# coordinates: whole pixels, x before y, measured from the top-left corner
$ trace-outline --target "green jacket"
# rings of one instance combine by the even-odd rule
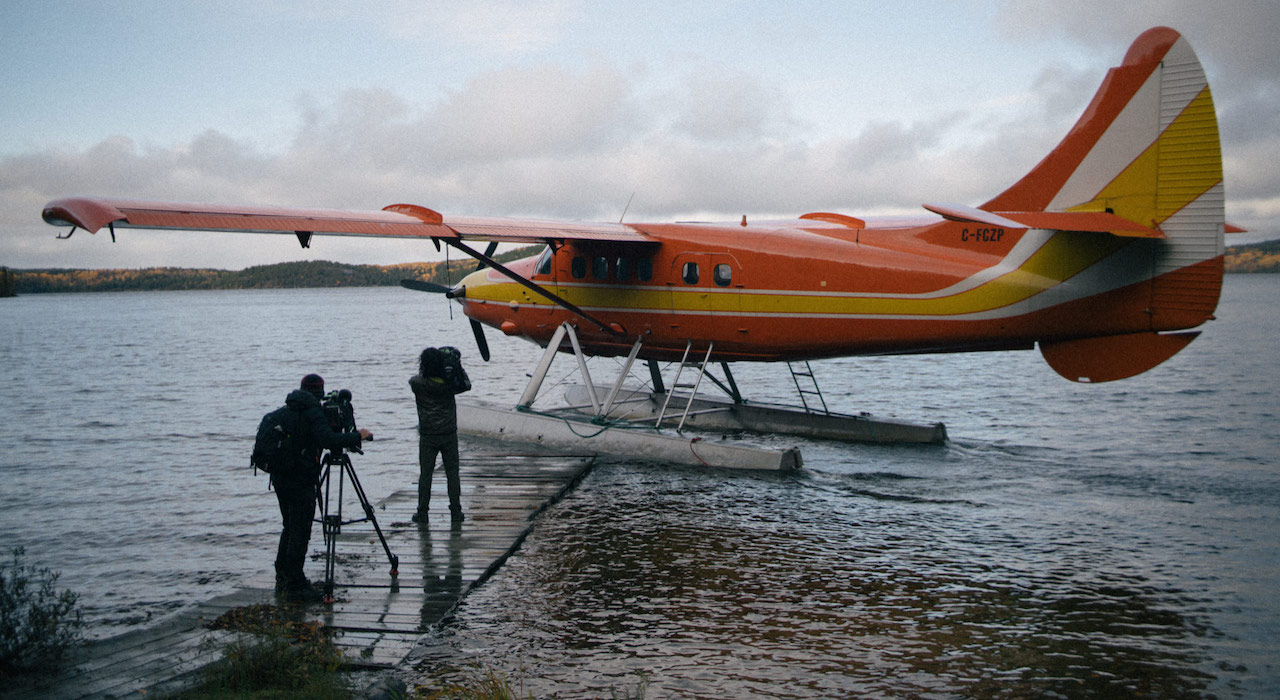
[[[449,378],[441,377],[425,377],[420,374],[410,377],[409,384],[415,396],[419,422],[418,428],[421,435],[443,435],[457,432],[455,395],[470,390],[471,386],[469,379],[460,366],[455,370],[462,375]]]

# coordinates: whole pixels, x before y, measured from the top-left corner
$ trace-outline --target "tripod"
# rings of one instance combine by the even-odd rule
[[[333,603],[336,539],[344,525],[368,521],[372,523],[388,559],[391,568],[390,573],[392,577],[398,576],[398,556],[392,553],[378,524],[373,509],[353,468],[349,455],[341,448],[328,450],[323,459],[321,474],[316,486],[316,496],[321,515],[320,519],[325,543],[325,569],[324,602]],[[348,478],[355,493],[362,506],[365,517],[343,520],[342,505],[345,483]],[[330,512],[330,491],[332,467],[337,467],[338,474],[337,478],[336,511]]]

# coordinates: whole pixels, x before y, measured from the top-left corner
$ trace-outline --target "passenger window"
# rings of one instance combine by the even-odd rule
[[[594,278],[598,280],[607,280],[609,266],[607,258],[603,257],[595,257],[592,262],[592,273]]]
[[[683,264],[682,273],[682,278],[685,283],[691,285],[696,285],[699,280],[699,270],[697,262],[687,262]]]
[[[624,282],[630,280],[631,268],[631,261],[626,258],[618,258],[615,263],[615,269],[616,279],[620,282]]]
[[[571,262],[571,274],[576,279],[583,279],[586,275],[586,259],[580,256],[574,256]]]
[[[649,259],[641,259],[637,261],[636,266],[637,279],[642,282],[651,281],[653,273],[652,261]]]
[[[553,256],[552,250],[549,245],[544,251],[538,262],[536,272],[535,274],[548,275],[551,273]]]
[[[725,263],[715,265],[713,273],[713,279],[716,285],[721,286],[729,286],[732,281],[732,269],[730,265]]]

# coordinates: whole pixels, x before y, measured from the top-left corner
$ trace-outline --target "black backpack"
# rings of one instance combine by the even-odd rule
[[[300,415],[288,406],[283,406],[266,414],[260,422],[250,463],[256,470],[260,469],[269,474],[279,474],[294,469],[298,452],[294,444],[299,429]]]

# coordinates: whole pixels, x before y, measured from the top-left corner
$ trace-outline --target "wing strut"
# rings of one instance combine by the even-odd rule
[[[623,332],[619,329],[606,324],[592,316],[574,304],[526,278],[512,271],[489,256],[475,250],[459,240],[450,238],[445,238],[444,242],[500,272],[509,278],[573,313],[591,322],[609,334],[622,337]]]

